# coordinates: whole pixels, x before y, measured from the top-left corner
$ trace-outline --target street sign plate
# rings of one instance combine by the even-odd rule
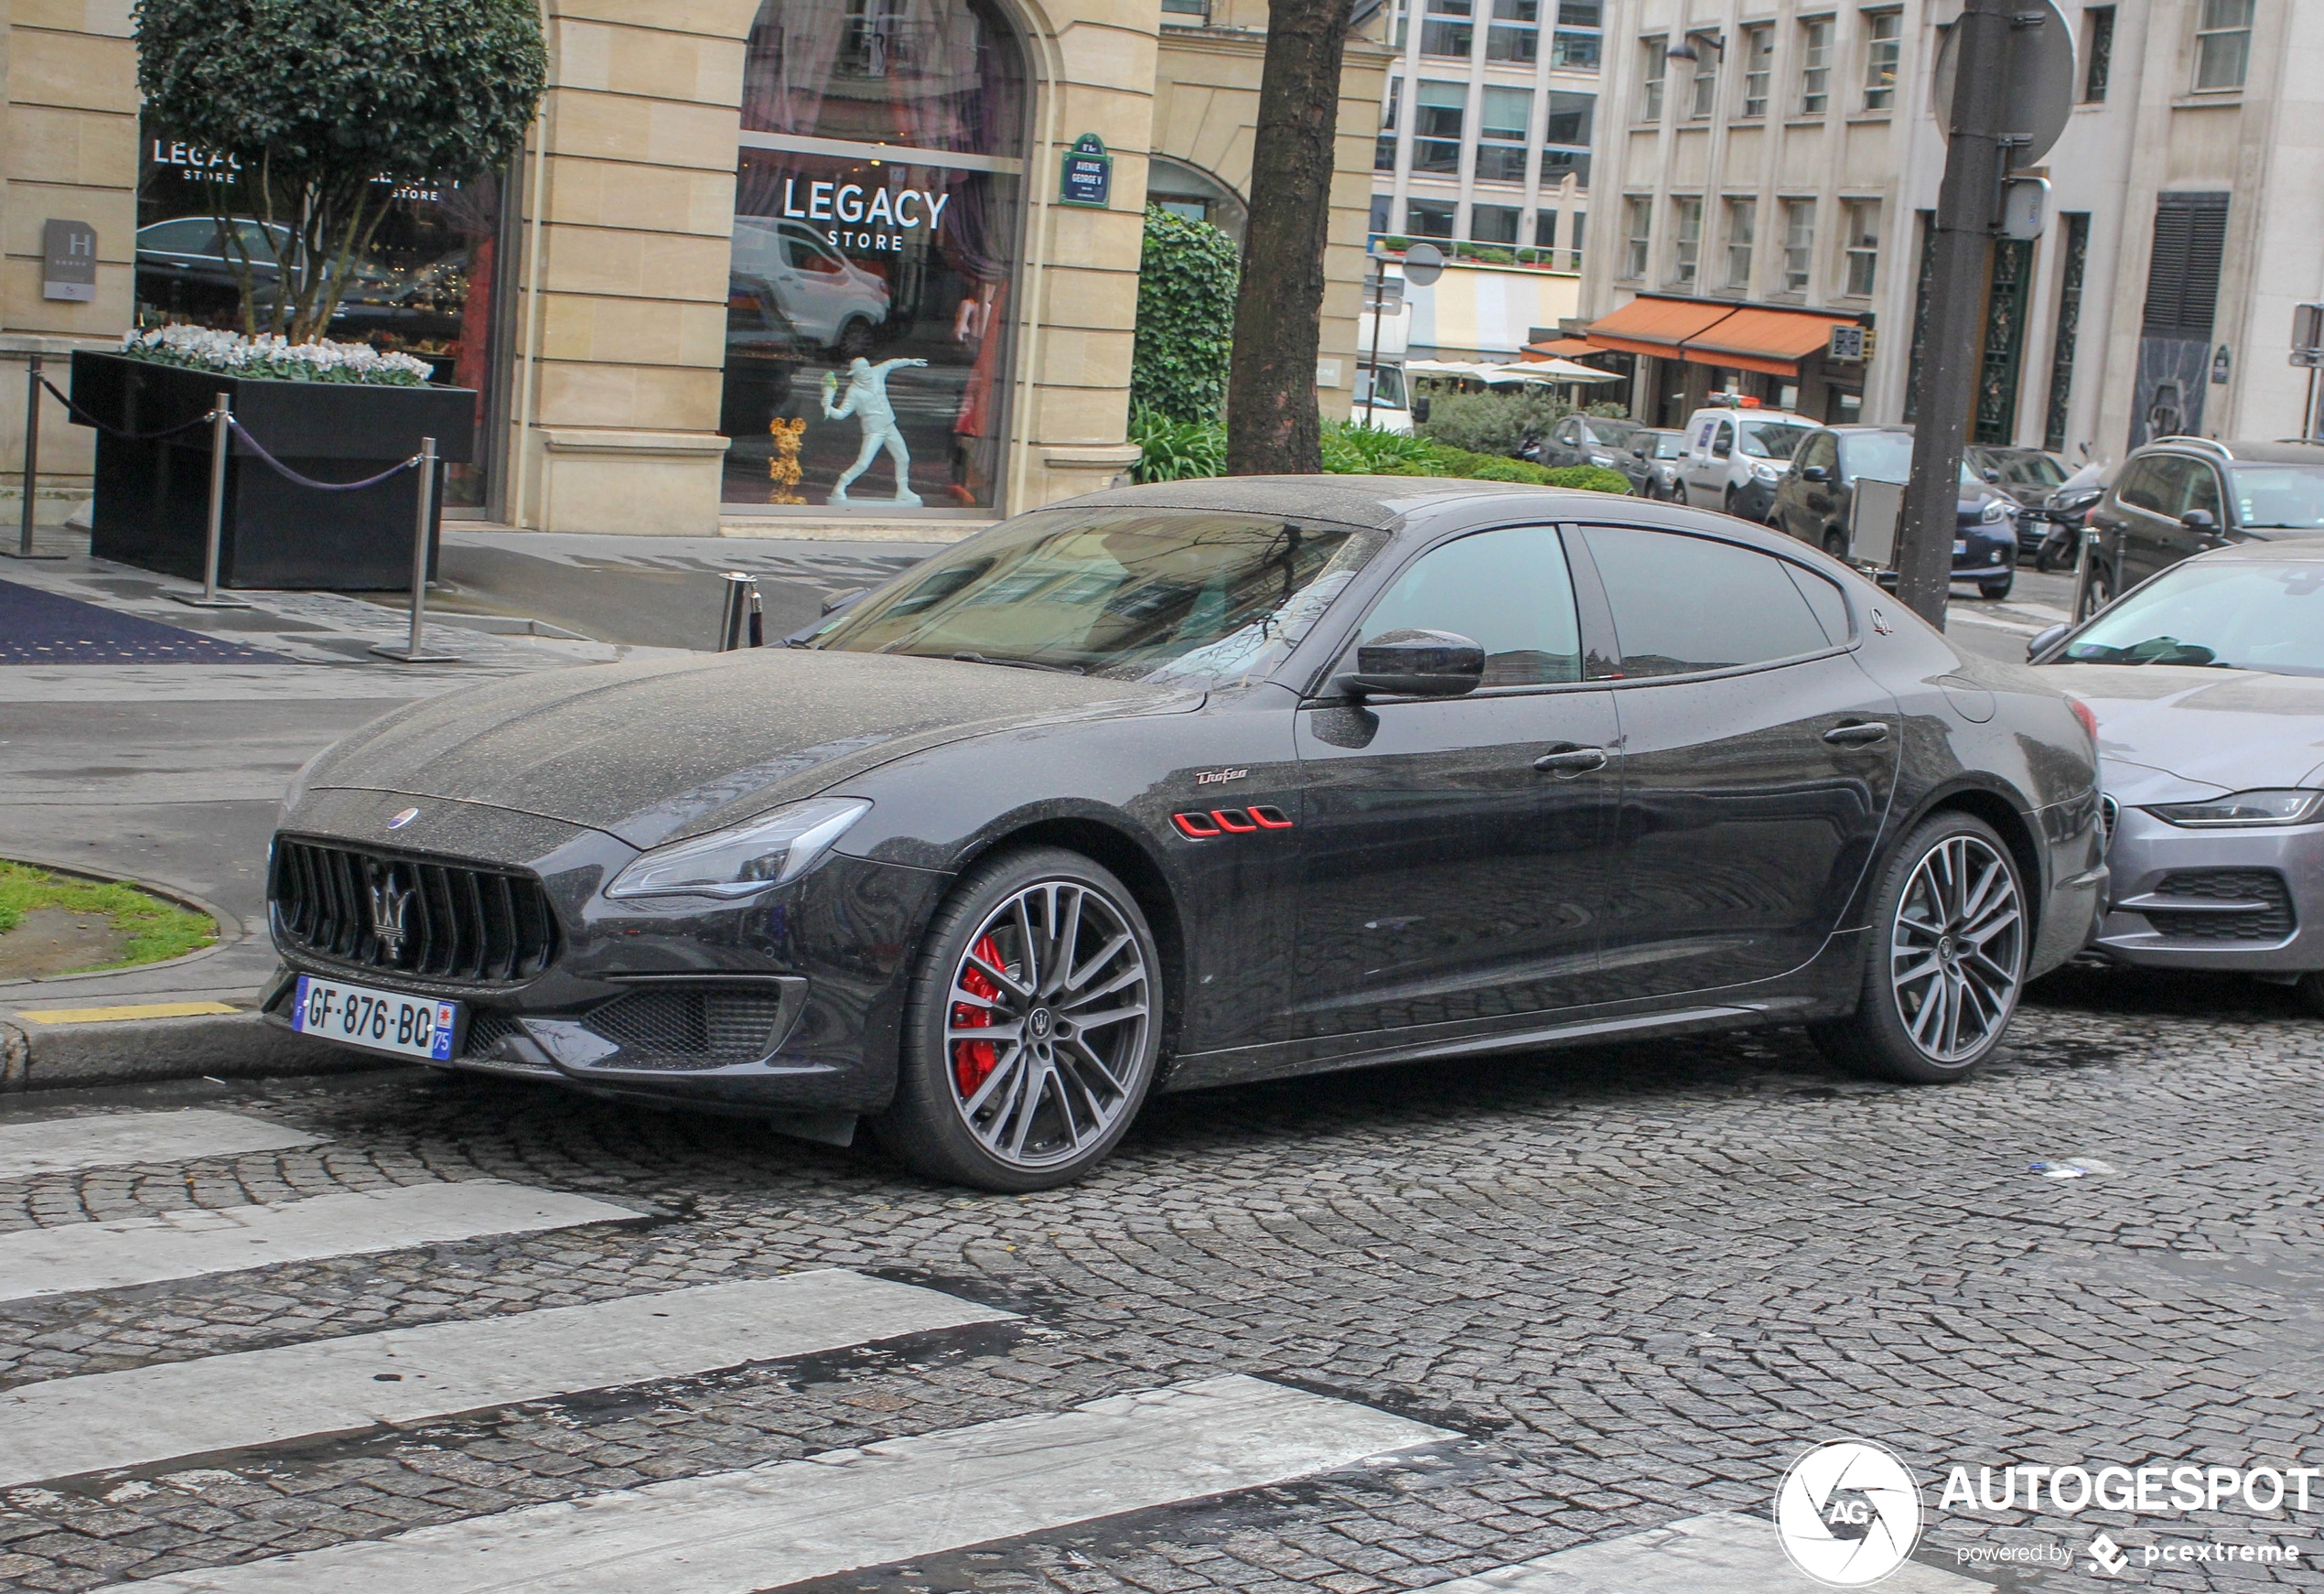
[[[2003,194],[2001,236],[2011,240],[2028,241],[2039,239],[2044,232],[2051,186],[2047,178],[2018,176],[2007,178]]]
[[[2014,140],[2008,164],[2020,167],[2038,162],[2055,144],[2071,117],[2077,80],[2074,43],[2071,28],[2053,0],[2019,0],[2013,12],[2008,83],[2004,98],[2003,133]],[[1940,133],[1950,137],[1959,34],[1957,22],[1944,33],[1932,81],[1932,107]],[[2039,23],[2017,20],[2039,17]]]
[[[1865,359],[1865,328],[1858,325],[1836,324],[1830,328],[1827,353],[1827,359],[1836,361],[1862,363]]]
[[[1113,159],[1100,136],[1093,133],[1084,133],[1062,157],[1059,203],[1096,208],[1109,207]]]
[[[1403,275],[1405,281],[1416,286],[1424,286],[1434,283],[1441,275],[1445,260],[1443,253],[1433,244],[1424,242],[1417,242],[1411,244],[1404,255]]]

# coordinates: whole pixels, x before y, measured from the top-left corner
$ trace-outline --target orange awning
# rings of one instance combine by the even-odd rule
[[[1524,345],[1521,352],[1521,359],[1529,361],[1559,358],[1570,359],[1601,350],[1600,347],[1583,338],[1559,338]]]
[[[1684,341],[1731,314],[1733,306],[1684,299],[1641,296],[1590,325],[1587,339],[1592,346],[1667,358],[1680,357]]]
[[[1797,377],[1800,361],[1826,348],[1833,325],[1856,325],[1856,318],[1800,311],[1642,296],[1589,326],[1587,339],[1592,345],[1725,368],[1747,370],[1776,376]]]
[[[1856,324],[1854,318],[1830,317],[1784,309],[1739,307],[1687,342],[1683,357],[1693,362],[1747,370],[1779,376],[1797,376],[1799,361],[1827,349],[1832,326]]]

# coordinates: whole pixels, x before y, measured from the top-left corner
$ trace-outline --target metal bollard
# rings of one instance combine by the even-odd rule
[[[34,552],[35,505],[44,356],[37,351],[29,354],[26,414],[19,545],[16,551],[0,550],[0,554],[22,560],[63,559],[64,554],[38,554]]]
[[[764,646],[762,601],[753,576],[743,572],[726,572],[721,578],[725,584],[717,642],[715,651],[723,652]]]
[[[2094,549],[2100,534],[2094,528],[2085,527],[2079,537],[2072,593],[2070,606],[2071,622],[2078,625],[2090,616],[2085,607],[2092,596],[2090,589]]]
[[[418,460],[419,483],[417,487],[408,642],[403,649],[375,644],[370,652],[407,663],[459,662],[458,655],[425,651],[426,572],[437,464],[436,441],[433,436],[423,437]]]
[[[209,487],[209,513],[205,549],[203,590],[198,595],[171,592],[170,598],[188,606],[220,609],[247,609],[253,607],[246,601],[223,596],[218,587],[227,476],[232,422],[230,393],[220,392],[214,394],[210,478]]]

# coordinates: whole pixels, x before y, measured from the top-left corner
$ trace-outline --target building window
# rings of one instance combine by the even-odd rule
[[[1744,81],[1742,116],[1747,119],[1763,118],[1767,114],[1774,52],[1774,29],[1770,24],[1744,28]]]
[[[2196,40],[2196,66],[2194,86],[2198,91],[2240,90],[2245,83],[2254,0],[2202,0]]]
[[[1406,230],[1408,234],[1415,237],[1448,239],[1453,236],[1455,207],[1452,201],[1415,199],[1408,200],[1406,210]]]
[[[1596,75],[1600,67],[1603,0],[1558,0],[1551,64],[1554,70],[1586,71]]]
[[[1208,0],[1161,0],[1161,9],[1164,14],[1191,16],[1200,23],[1207,23],[1209,16]]]
[[[1641,40],[1641,95],[1638,120],[1643,123],[1659,123],[1662,118],[1664,90],[1668,65],[1666,37],[1652,36]]]
[[[1629,196],[1625,199],[1626,242],[1622,275],[1627,279],[1642,279],[1647,275],[1651,258],[1651,225],[1652,199],[1643,196]]]
[[[1558,216],[1558,212],[1554,210],[1538,210],[1535,219],[1535,247],[1544,251],[1554,250]]]
[[[1390,78],[1388,85],[1388,97],[1383,111],[1381,130],[1376,141],[1375,171],[1393,171],[1395,167],[1397,154],[1396,126],[1401,97],[1401,78]]]
[[[1694,64],[1688,115],[1692,120],[1708,119],[1716,111],[1720,55],[1707,38],[1697,37],[1688,40],[1698,55]]]
[[[1581,271],[1585,233],[1587,213],[1577,210],[1572,214],[1567,263],[1567,269],[1576,272]]]
[[[1874,293],[1877,272],[1881,201],[1874,199],[1843,201],[1845,259],[1845,293],[1856,296],[1869,296]]]
[[[1784,227],[1783,289],[1791,293],[1806,293],[1812,285],[1816,201],[1812,199],[1791,199],[1783,201]]]
[[[1540,182],[1544,188],[1555,186],[1569,173],[1586,188],[1590,178],[1590,150],[1596,95],[1553,90],[1549,95],[1549,107],[1545,125]]]
[[[2111,57],[2115,29],[2116,5],[2109,5],[2086,8],[2084,49],[2085,71],[2082,98],[2085,102],[2097,103],[2105,101],[2111,68]]]
[[[1700,197],[1682,196],[1672,199],[1673,230],[1673,282],[1681,285],[1690,285],[1697,280],[1704,202]]]
[[[1801,41],[1800,113],[1804,115],[1823,115],[1829,108],[1829,85],[1834,21],[1828,17],[1803,20],[1800,25]]]
[[[1517,206],[1479,203],[1471,206],[1469,238],[1476,242],[1513,246],[1518,241],[1520,211]]]
[[[1413,172],[1458,177],[1459,170],[1468,90],[1465,82],[1421,80],[1416,86],[1412,164]]]
[[[1423,23],[1420,50],[1424,56],[1467,58],[1472,54],[1474,34],[1473,0],[1427,0],[1426,16]]]
[[[1750,282],[1756,220],[1756,199],[1748,198],[1730,198],[1726,200],[1727,224],[1727,267],[1725,286],[1735,291],[1748,291]]]
[[[1493,0],[1491,23],[1488,32],[1487,57],[1489,61],[1532,65],[1538,56],[1538,22],[1540,0]]]
[[[1369,221],[1369,232],[1375,235],[1387,233],[1393,223],[1393,199],[1391,194],[1376,194],[1372,196]]]
[[[995,0],[932,0],[924,9],[869,8],[886,31],[848,32],[836,25],[812,61],[800,54],[799,9],[788,0],[763,0],[747,41],[739,87],[739,135],[724,328],[724,498],[758,506],[823,506],[835,491],[862,504],[997,508],[1008,439],[1017,261],[1028,81],[1017,35]]]
[[[1864,86],[1864,106],[1867,111],[1893,110],[1901,48],[1902,13],[1890,11],[1867,14]]]
[[[1533,93],[1530,89],[1488,85],[1483,90],[1475,180],[1523,184],[1526,178],[1527,146]],[[1514,241],[1512,212],[1511,242]]]
[[[2043,447],[2055,453],[2066,448],[2070,403],[2091,221],[2089,213],[2065,214],[2066,232]]]

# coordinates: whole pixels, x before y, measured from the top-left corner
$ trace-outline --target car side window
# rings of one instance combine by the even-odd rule
[[[1711,452],[1717,458],[1728,458],[1732,452],[1733,428],[1730,423],[1723,421],[1717,424]]]
[[[1572,583],[1558,533],[1548,527],[1516,527],[1471,533],[1426,552],[1397,577],[1360,628],[1359,637],[1369,639],[1388,630],[1413,628],[1453,631],[1480,643],[1486,653],[1485,687],[1553,684],[1580,681],[1580,638]]]
[[[1828,472],[1835,472],[1838,459],[1837,439],[1831,434],[1823,432],[1812,439],[1802,457],[1802,467],[1821,467]]]
[[[1836,585],[1824,577],[1789,562],[1782,562],[1783,571],[1808,603],[1823,630],[1829,644],[1839,645],[1846,643],[1853,633],[1845,598]]]
[[[1634,678],[1682,674],[1773,661],[1819,652],[1833,644],[1808,599],[1787,574],[1787,563],[1751,548],[1689,534],[1591,526],[1585,534],[1612,614],[1623,676]]]
[[[1576,432],[1578,424],[1572,416],[1560,423],[1556,429],[1555,436],[1559,441],[1570,445],[1576,441]]]
[[[2122,503],[2157,513],[2168,513],[2167,504],[2175,485],[2167,468],[2174,462],[2167,456],[2149,456],[2133,462],[2116,496]]]
[[[2186,477],[2179,512],[2181,515],[2198,510],[2210,514],[2216,525],[2222,519],[2222,494],[2217,473],[2211,466],[2189,460],[2186,466]]]

